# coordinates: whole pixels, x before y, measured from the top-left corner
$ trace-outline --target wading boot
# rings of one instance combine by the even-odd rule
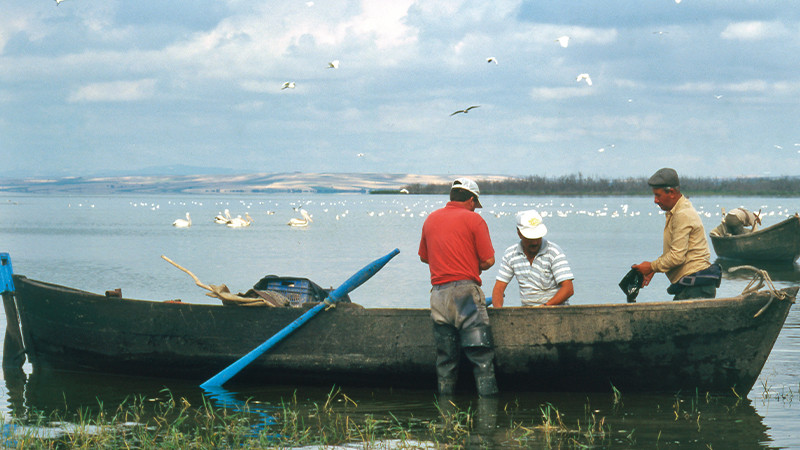
[[[453,395],[456,387],[460,352],[459,339],[457,330],[450,325],[434,324],[434,336],[437,350],[436,369],[438,381],[438,390],[440,395]]]
[[[478,326],[467,329],[462,329],[460,333],[461,343],[468,358],[473,364],[473,371],[477,390],[480,397],[487,397],[496,395],[499,391],[495,378],[494,367],[494,354],[490,329],[488,326]]]

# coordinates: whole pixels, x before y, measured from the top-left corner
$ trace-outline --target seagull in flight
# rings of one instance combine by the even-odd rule
[[[460,113],[464,113],[465,114],[469,112],[469,110],[480,107],[480,105],[475,105],[471,106],[462,110],[458,110],[450,114],[450,116],[452,116]]]
[[[570,37],[565,35],[560,37],[555,40],[557,42],[564,48],[568,47]]]
[[[284,82],[281,89],[282,90],[289,88],[290,89],[294,89],[295,87],[295,82]]]
[[[338,69],[339,65],[339,60],[334,60],[328,63],[328,68]]]
[[[65,1],[66,0],[55,0],[58,7],[58,4],[59,6],[61,2]]]
[[[366,155],[363,153],[359,153],[355,156],[359,157],[363,157]]]
[[[488,57],[487,59],[487,63],[495,62],[493,63],[498,64],[499,64],[497,59],[494,57]]]
[[[579,82],[583,80],[588,84],[586,85],[592,86],[592,81],[588,73],[582,73],[577,76],[576,81]]]

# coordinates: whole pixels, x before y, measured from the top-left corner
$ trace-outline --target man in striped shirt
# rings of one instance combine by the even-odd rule
[[[543,222],[540,214],[534,209],[517,213],[517,231],[521,241],[505,250],[492,295],[492,305],[497,308],[503,306],[505,290],[511,280],[516,276],[520,289],[520,298],[523,306],[558,305],[568,304],[568,300],[574,293],[573,282],[574,276],[565,255],[559,246],[554,243],[544,239],[547,229]]]

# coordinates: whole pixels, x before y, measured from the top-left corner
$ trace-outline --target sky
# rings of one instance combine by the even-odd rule
[[[552,177],[575,174],[614,178],[648,176],[661,167],[674,167],[681,175],[701,177],[800,176],[800,1],[662,0],[579,1],[391,0],[198,0],[194,1],[2,0],[0,20],[0,177],[79,176],[134,173],[152,167],[187,166],[242,173],[323,172],[530,175]],[[468,113],[450,114],[476,104]],[[566,48],[556,39],[569,36]]]

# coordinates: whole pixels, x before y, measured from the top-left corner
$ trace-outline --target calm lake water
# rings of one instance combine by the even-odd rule
[[[297,194],[223,196],[177,195],[48,196],[0,194],[0,252],[10,253],[15,273],[99,293],[120,287],[125,297],[159,300],[176,299],[199,303],[216,303],[186,275],[160,258],[164,254],[209,284],[227,284],[233,292],[244,292],[265,274],[308,277],[323,286],[338,286],[361,267],[397,247],[402,252],[365,284],[349,294],[353,301],[368,307],[428,307],[429,273],[416,254],[421,226],[427,214],[445,205],[445,196]],[[795,305],[755,388],[746,399],[695,397],[695,392],[666,396],[624,394],[623,406],[613,405],[611,393],[574,394],[505,392],[494,404],[479,403],[473,396],[458,397],[457,406],[476,409],[490,441],[500,445],[514,426],[541,424],[541,405],[552,404],[571,422],[584,419],[587,403],[615,433],[605,445],[644,448],[681,446],[691,448],[800,448],[800,313]],[[484,196],[482,214],[490,228],[497,258],[516,241],[514,214],[519,210],[535,208],[544,214],[549,238],[564,248],[576,277],[573,304],[626,302],[617,284],[633,264],[659,256],[664,219],[650,197],[556,197]],[[6,417],[23,415],[35,410],[73,409],[120,402],[130,394],[158,397],[163,386],[188,399],[198,400],[203,393],[194,385],[173,381],[85,375],[29,373],[21,378],[6,375],[0,409]],[[417,391],[348,388],[346,394],[358,403],[358,414],[393,414],[398,417],[437,417],[432,386],[421,386]],[[800,199],[769,198],[691,197],[708,231],[720,222],[720,209],[741,206],[763,212],[765,225],[771,225],[800,210]],[[234,393],[238,399],[251,397],[265,404],[277,404],[297,391],[298,402],[324,402],[329,389],[289,386],[261,386]],[[800,267],[790,264],[766,266],[778,288],[800,284]],[[255,221],[247,228],[233,229],[214,223],[213,217],[227,208],[234,216],[249,213]],[[638,296],[640,302],[667,300],[667,279],[661,273]],[[736,296],[750,280],[749,275],[726,273],[718,296]],[[314,219],[308,228],[293,228],[286,225],[302,206]],[[489,296],[497,271],[496,266],[483,274],[484,290]],[[189,212],[194,225],[186,229],[173,228],[171,223]],[[506,304],[518,306],[517,285],[512,282]],[[547,442],[534,436],[524,445],[545,446]]]

